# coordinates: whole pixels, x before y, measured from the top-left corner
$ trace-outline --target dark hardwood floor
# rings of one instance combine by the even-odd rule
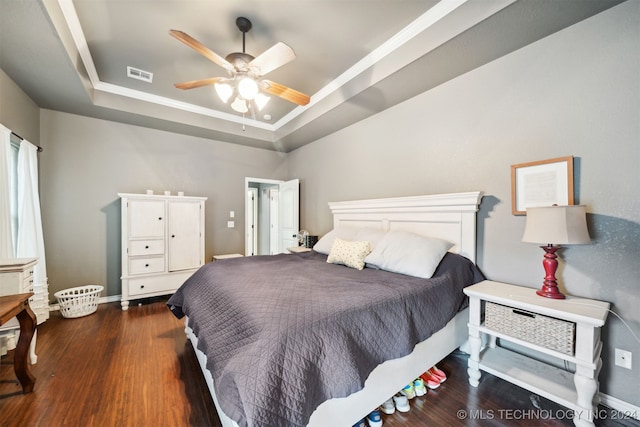
[[[35,391],[24,396],[13,372],[13,351],[1,358],[0,368],[0,426],[32,427],[87,426],[220,426],[214,406],[209,396],[192,348],[185,338],[182,321],[175,319],[165,306],[166,299],[160,298],[132,305],[129,311],[121,312],[119,303],[104,304],[92,315],[76,319],[65,319],[57,312],[53,312],[51,318],[39,327],[37,351],[39,358],[32,371],[36,377]],[[438,364],[450,377],[441,387],[411,401],[410,413],[384,416],[384,426],[558,426],[573,425],[569,411],[547,400],[486,374],[477,389],[468,385],[466,374],[466,355],[453,354]],[[640,422],[632,419],[614,420],[621,415],[602,408],[597,426],[640,426]]]

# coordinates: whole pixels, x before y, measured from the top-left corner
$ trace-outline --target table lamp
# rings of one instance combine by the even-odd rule
[[[521,241],[525,242],[547,244],[541,247],[545,252],[543,262],[543,266],[545,270],[545,276],[542,288],[536,292],[538,296],[557,299],[564,299],[565,297],[558,289],[555,274],[558,264],[556,252],[560,247],[555,245],[585,244],[590,242],[586,221],[586,207],[581,205],[561,206],[554,205],[546,207],[533,207],[527,208],[526,227]]]

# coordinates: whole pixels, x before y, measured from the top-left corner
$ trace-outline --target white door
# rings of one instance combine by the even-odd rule
[[[299,179],[286,182],[277,180],[246,177],[245,182],[245,195],[250,190],[255,187],[257,199],[254,208],[257,212],[257,217],[254,221],[257,241],[254,245],[254,254],[265,254],[284,253],[288,247],[297,246],[297,236],[299,225]],[[245,197],[245,252],[248,256],[251,244],[248,240],[252,220],[249,216],[250,208],[250,197]],[[271,206],[270,189],[278,191],[278,206]],[[275,227],[271,227],[275,221]]]
[[[298,246],[297,234],[299,230],[299,180],[296,179],[279,184],[279,230],[280,234],[279,241],[279,253],[286,253],[288,247]]]
[[[279,246],[279,237],[280,233],[279,224],[279,189],[273,188],[268,190],[269,194],[269,254],[274,255],[280,253]]]
[[[258,192],[256,188],[249,188],[247,191],[247,199],[246,204],[247,208],[246,219],[247,217],[246,230],[246,247],[245,256],[257,255],[258,219],[258,208],[257,204],[258,200]]]
[[[201,267],[201,241],[200,237],[201,231],[200,227],[201,203],[197,201],[169,201],[168,206],[168,216],[169,220],[168,227],[169,271],[176,271]]]

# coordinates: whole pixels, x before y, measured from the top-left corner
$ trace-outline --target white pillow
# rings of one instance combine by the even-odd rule
[[[361,241],[368,241],[372,251],[378,243],[386,234],[386,232],[379,230],[371,228],[359,228],[355,236],[352,240]]]
[[[330,253],[334,240],[336,237],[340,238],[344,240],[356,240],[355,237],[359,230],[358,228],[354,227],[339,227],[332,230],[320,238],[318,242],[314,245],[313,250],[319,253],[327,255]]]
[[[360,270],[363,270],[365,264],[364,259],[371,251],[369,242],[365,241],[348,241],[335,237],[331,250],[327,258],[327,263],[339,264]]]
[[[400,231],[387,233],[378,243],[371,253],[366,257],[365,262],[380,269],[422,278],[431,278],[440,262],[448,250],[453,247],[452,243],[436,238],[422,236],[412,233]]]

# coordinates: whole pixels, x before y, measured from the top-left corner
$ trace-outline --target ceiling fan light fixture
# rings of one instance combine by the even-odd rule
[[[232,109],[240,113],[244,113],[248,112],[248,107],[247,102],[239,97],[236,97],[234,101],[233,101],[231,105]]]
[[[233,87],[230,85],[226,83],[216,83],[214,86],[215,89],[217,94],[222,101],[226,104],[230,98],[233,94]]]
[[[244,77],[239,80],[237,87],[240,96],[246,100],[252,100],[255,98],[259,91],[258,83],[252,78],[248,77]]]
[[[255,102],[258,109],[258,111],[263,111],[262,110],[270,100],[270,97],[267,96],[261,93],[257,93],[255,97]]]
[[[264,75],[292,61],[296,56],[292,48],[283,42],[278,42],[256,57],[246,53],[245,48],[245,35],[252,27],[250,20],[244,17],[238,17],[235,23],[241,32],[243,41],[242,52],[232,52],[224,58],[211,50],[189,35],[179,30],[170,30],[169,34],[227,71],[228,77],[214,77],[173,84],[176,88],[184,90],[197,88],[214,84],[216,92],[223,103],[231,106],[234,111],[244,114],[251,110],[254,118],[256,110],[261,111],[269,101],[270,97],[260,92],[261,91],[298,105],[307,105],[310,101],[310,97],[287,86],[263,79]]]

